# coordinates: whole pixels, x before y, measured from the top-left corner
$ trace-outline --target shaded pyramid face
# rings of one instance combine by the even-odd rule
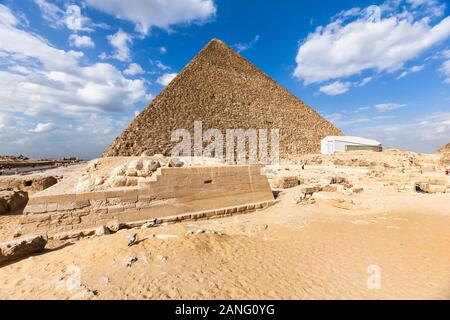
[[[194,121],[203,121],[203,131],[210,129],[219,129],[225,134],[226,129],[279,129],[280,136],[279,149],[281,159],[309,153],[319,153],[321,139],[329,135],[343,135],[340,131],[311,108],[305,104],[221,41],[214,39],[206,46],[123,132],[104,152],[103,156],[138,156],[144,153],[169,155],[177,142],[171,142],[172,132],[177,129],[188,129],[194,138]]]

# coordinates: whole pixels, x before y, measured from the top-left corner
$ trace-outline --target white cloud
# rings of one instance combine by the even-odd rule
[[[327,95],[332,95],[332,96],[336,95],[340,95],[345,93],[348,92],[349,88],[351,87],[351,83],[347,82],[344,83],[339,81],[337,81],[330,84],[320,87],[319,91]]]
[[[0,5],[0,63],[2,67],[0,71],[0,143],[2,153],[13,154],[22,153],[31,156],[42,157],[71,155],[75,154],[87,158],[99,156],[101,152],[120,132],[131,119],[128,114],[148,103],[152,96],[147,93],[146,82],[142,79],[128,79],[113,65],[106,63],[98,63],[86,65],[81,52],[60,50],[38,35],[21,29],[20,22],[7,7]]]
[[[450,84],[450,60],[448,60],[444,62],[441,67],[440,70],[445,77],[445,82]]]
[[[128,46],[128,45],[132,43],[132,36],[125,32],[121,30],[119,30],[116,34],[110,35],[107,38],[111,45],[115,48],[115,52],[112,56],[112,58],[125,62],[130,60],[130,50]]]
[[[407,3],[411,5],[413,9],[417,9],[422,10],[425,15],[429,15],[438,17],[443,15],[445,12],[446,6],[445,4],[441,4],[439,0],[407,0]]]
[[[19,21],[11,12],[8,8],[0,4],[0,43],[2,44],[0,48],[0,53],[6,54],[9,59],[4,59],[10,62],[15,61],[26,61],[31,58],[36,59],[49,68],[58,69],[72,67],[77,65],[78,59],[82,57],[83,53],[79,52],[59,50],[49,45],[46,41],[41,38],[17,28]]]
[[[362,117],[351,117],[345,114],[339,113],[332,113],[334,114],[325,115],[325,118],[332,123],[337,127],[345,127],[357,124],[359,123],[363,123],[371,121],[372,120],[368,117],[360,116]]]
[[[353,131],[352,134],[359,135],[375,139],[383,143],[384,147],[392,147],[419,152],[427,152],[434,153],[441,147],[449,142],[450,132],[450,113],[438,113],[415,121],[411,123],[405,124],[384,125],[360,128]]]
[[[83,31],[87,31],[89,32],[94,31],[93,30],[85,26],[89,21],[89,19],[83,16],[82,16],[80,7],[76,5],[69,5],[66,10],[65,19],[66,25],[69,30],[76,32]]]
[[[75,117],[93,112],[125,110],[132,107],[136,103],[147,97],[145,81],[140,79],[132,80],[124,78],[121,72],[112,65],[104,63],[98,63],[88,66],[80,66],[80,58],[84,56],[79,52],[60,50],[49,45],[45,39],[17,28],[17,20],[7,7],[0,5],[0,34],[1,52],[0,63],[6,66],[6,70],[0,70],[0,111],[6,112],[12,110],[31,116],[43,115],[66,116],[71,116]]]
[[[371,82],[373,79],[373,77],[367,77],[365,78],[357,84],[360,87],[364,86]]]
[[[418,66],[414,66],[402,72],[397,78],[397,79],[401,79],[413,73],[416,73],[424,70],[425,66],[423,65],[416,65]]]
[[[309,34],[306,40],[300,45],[296,59],[297,66],[294,72],[294,76],[308,84],[320,82],[357,75],[366,70],[372,70],[376,72],[392,72],[401,68],[408,61],[417,57],[426,50],[438,44],[450,36],[450,17],[446,17],[432,26],[430,17],[423,17],[423,10],[408,7],[400,13],[399,8],[393,11],[386,5],[381,7],[371,6],[363,10],[356,9],[349,13],[339,15],[327,26],[317,28],[315,32]]]
[[[167,86],[177,75],[177,73],[168,73],[164,74],[160,77],[157,79],[157,83],[162,84],[160,85]]]
[[[52,131],[55,127],[55,124],[51,122],[47,122],[49,123],[38,123],[36,127],[34,129],[30,129],[29,132],[36,133],[43,133]]]
[[[250,49],[259,42],[260,36],[261,35],[256,35],[250,42],[246,43],[239,43],[233,46],[239,53],[243,52]]]
[[[95,45],[92,40],[89,36],[81,36],[72,34],[69,38],[69,42],[71,46],[79,48],[91,48],[95,47]]]
[[[140,65],[135,63],[131,63],[128,68],[124,71],[124,74],[127,75],[133,76],[145,73],[145,72]]]
[[[56,5],[52,3],[45,0],[34,0],[40,9],[42,14],[42,18],[49,22],[51,27],[55,28],[59,28],[63,26],[72,31],[75,32],[83,31],[87,32],[91,32],[94,30],[90,26],[101,27],[105,27],[105,25],[99,24],[97,25],[92,23],[89,18],[82,15],[81,8],[77,5],[72,4],[67,7],[65,11]]]
[[[408,106],[406,104],[388,103],[382,103],[384,104],[379,104],[375,105],[375,109],[379,111],[380,112],[385,112],[394,110]]]
[[[57,6],[52,3],[48,2],[44,0],[35,0],[35,2],[38,6],[40,9],[42,13],[42,18],[50,22],[52,27],[60,27],[65,24],[64,19],[65,12]]]
[[[442,56],[446,58],[450,59],[450,50],[445,50],[442,52]]]
[[[126,1],[120,0],[87,0],[86,3],[91,6],[122,19],[128,20],[136,24],[136,30],[146,35],[151,27],[158,27],[168,29],[173,25],[181,23],[201,22],[209,19],[215,15],[216,11],[216,7],[213,0],[130,0]]]
[[[153,65],[154,63],[158,69],[159,67],[159,69],[164,71],[169,70],[170,70],[170,67],[163,64],[161,61],[157,60],[155,61],[151,61]]]
[[[160,53],[163,55],[167,53],[167,48],[163,46],[159,48]]]

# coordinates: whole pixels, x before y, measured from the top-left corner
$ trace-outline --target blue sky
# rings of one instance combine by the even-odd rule
[[[213,0],[91,0],[77,1],[55,0],[0,0],[0,154],[22,154],[35,157],[50,157],[76,155],[86,158],[95,158],[196,54],[211,38],[219,38],[231,46],[278,82],[330,120],[347,134],[379,139],[384,145],[422,152],[433,152],[450,140],[450,2],[441,0],[328,1],[299,1]]]

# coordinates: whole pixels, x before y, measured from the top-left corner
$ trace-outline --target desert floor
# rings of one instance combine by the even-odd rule
[[[125,230],[109,236],[88,238],[73,242],[50,241],[46,252],[0,268],[0,299],[450,299],[450,194],[429,194],[401,193],[387,186],[375,183],[365,186],[364,192],[354,196],[358,209],[345,210],[321,203],[298,205],[292,201],[298,194],[300,186],[284,190],[278,195],[279,203],[263,211],[219,219],[183,223],[142,230]],[[14,217],[0,217],[1,232],[4,236],[14,224]],[[131,248],[127,246],[130,235],[136,232],[140,242]],[[134,256],[138,259],[128,268],[127,261]],[[193,235],[186,235],[189,230],[195,231]]]

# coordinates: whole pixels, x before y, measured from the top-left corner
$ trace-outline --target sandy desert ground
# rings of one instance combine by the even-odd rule
[[[355,184],[363,187],[365,191],[342,197],[353,206],[344,209],[323,201],[300,204],[295,203],[303,186],[280,190],[277,204],[265,210],[238,216],[169,225],[150,229],[126,230],[108,236],[87,238],[71,242],[51,241],[44,253],[5,266],[0,269],[0,299],[450,299],[450,194],[425,194],[402,190],[397,183],[368,178],[370,169],[309,164],[303,171],[300,165],[285,165],[277,175],[326,176],[331,173],[345,174]],[[13,227],[15,217],[0,217],[1,233],[4,238]],[[138,233],[139,243],[131,247],[126,246],[132,233]],[[378,286],[370,286],[375,270],[380,276]]]

